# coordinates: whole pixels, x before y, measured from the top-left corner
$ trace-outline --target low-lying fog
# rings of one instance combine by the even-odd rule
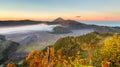
[[[20,33],[24,33],[36,31],[52,31],[53,28],[57,26],[60,26],[58,25],[52,25],[40,24],[36,24],[38,25],[33,25],[23,26],[9,27],[4,27],[0,28],[0,34],[4,34],[2,35],[9,34]]]
[[[94,31],[93,29],[82,29],[76,30],[72,30],[71,29],[72,33],[64,34],[51,34],[46,31],[52,31],[54,27],[59,26],[61,25],[52,25],[42,24],[38,24],[36,25],[32,25],[22,26],[8,27],[0,27],[0,35],[5,35],[5,36],[7,40],[11,40],[16,42],[21,43],[21,41],[28,37],[30,37],[30,38],[34,36],[35,36],[40,39],[44,40],[44,38],[46,42],[46,38],[48,39],[52,39],[51,40],[53,39],[55,42],[54,37],[56,40],[62,37],[69,36],[77,36],[81,35]]]
[[[0,30],[0,34],[5,35],[5,36],[7,40],[11,40],[17,42],[21,44],[17,50],[17,51],[22,52],[28,52],[32,50],[41,49],[45,48],[47,45],[51,45],[55,43],[56,41],[62,37],[71,36],[78,36],[89,33],[95,31],[92,29],[82,29],[76,30],[72,30],[71,29],[72,33],[62,34],[53,34],[46,32],[48,31],[52,31],[54,27],[59,26],[61,25],[49,25],[43,24],[39,24],[37,25],[31,25],[25,26],[9,27],[3,27],[5,28],[1,27]]]

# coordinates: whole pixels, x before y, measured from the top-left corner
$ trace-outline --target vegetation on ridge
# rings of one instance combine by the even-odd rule
[[[120,35],[116,34],[101,34],[94,32],[82,36],[72,37],[65,37],[58,40],[53,46],[49,46],[43,50],[34,50],[31,52],[29,54],[26,58],[22,64],[18,64],[16,66],[18,65],[18,67],[120,67]],[[7,67],[10,67],[11,64],[11,67],[15,67],[15,63],[12,62],[7,65]]]

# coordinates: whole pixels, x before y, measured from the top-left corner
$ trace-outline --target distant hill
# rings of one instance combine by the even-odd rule
[[[81,23],[74,20],[64,20],[64,19],[60,17],[48,23],[49,24],[55,24],[68,25],[70,26],[75,25],[87,25],[82,23]]]
[[[51,22],[62,22],[66,21],[62,18],[60,17],[56,19]]]
[[[49,33],[56,34],[63,34],[72,33],[72,31],[70,31],[70,30],[60,26],[56,26],[58,27],[53,28],[53,31]]]
[[[37,21],[27,20],[9,20],[7,21],[0,21],[0,27],[9,26],[15,26],[28,25],[38,24],[42,22],[41,21]]]
[[[105,26],[91,25],[86,24],[73,20],[65,20],[61,18],[58,18],[53,21],[47,24],[60,24],[64,26],[67,26],[68,29],[89,29],[87,28],[92,29],[93,29],[97,32],[102,33],[108,33],[106,32],[115,33],[120,33],[120,27],[113,27]]]
[[[0,27],[11,26],[15,26],[28,25],[38,24],[42,23],[50,25],[59,24],[63,26],[67,26],[65,27],[70,30],[73,29],[89,29],[87,28],[93,29],[98,32],[101,33],[111,32],[114,33],[120,33],[120,27],[113,27],[105,26],[91,25],[86,24],[73,20],[64,20],[64,19],[60,17],[52,21],[40,21],[26,20],[18,20],[14,21],[16,20],[12,21],[13,20],[9,21],[0,21]]]

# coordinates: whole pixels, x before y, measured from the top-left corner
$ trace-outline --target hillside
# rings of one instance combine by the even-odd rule
[[[87,35],[72,37],[74,36],[68,37],[60,38],[54,45],[46,47],[44,50],[34,50],[31,52],[29,54],[26,58],[23,63],[19,64],[18,64],[14,62],[10,62],[7,66],[17,66],[21,67],[25,66],[30,67],[44,67],[42,66],[48,67],[46,66],[55,67],[102,67],[119,67],[120,65],[120,58],[119,60],[120,52],[120,35],[116,34],[113,35],[113,34],[108,33],[104,34],[100,34],[96,32],[91,32],[93,33],[85,34]]]
[[[59,26],[55,27],[54,27],[52,32],[49,33],[56,34],[63,34],[72,33],[72,31],[66,28]]]
[[[65,20],[61,18],[57,18],[56,20],[49,22],[42,22],[34,21],[30,21],[26,20],[17,22],[16,21],[9,25],[8,22],[2,23],[3,25],[1,26],[11,26],[35,24],[43,23],[49,25],[57,24],[61,26],[55,26],[51,32],[45,31],[37,31],[29,33],[25,33],[21,34],[22,33],[17,34],[13,34],[9,35],[9,33],[7,38],[10,39],[8,40],[4,37],[6,36],[0,35],[0,50],[1,48],[0,55],[0,64],[7,63],[10,62],[10,63],[8,65],[14,64],[19,66],[21,67],[26,66],[30,67],[28,66],[37,67],[33,65],[33,62],[34,63],[38,63],[39,66],[40,65],[44,66],[45,65],[51,65],[54,67],[62,67],[66,66],[68,67],[83,66],[90,67],[95,66],[99,67],[102,65],[108,65],[112,67],[113,66],[119,66],[119,35],[116,35],[116,34],[113,36],[114,33],[120,33],[120,27],[112,27],[104,26],[90,25],[84,24],[74,20]],[[27,52],[31,51],[32,49],[33,51],[29,53],[29,54],[25,52]],[[15,42],[12,42],[15,41],[19,42],[19,44]],[[111,54],[114,54],[115,52],[115,55],[111,56]],[[113,44],[118,44],[114,46],[113,45]],[[37,58],[32,58],[35,56]],[[48,46],[48,45],[52,45],[53,46]],[[29,55],[26,57],[26,56],[27,54]],[[25,57],[27,58],[26,59],[24,59]],[[12,39],[14,40],[12,41],[11,41]],[[108,42],[105,41],[108,40]],[[39,64],[39,63],[43,63],[41,64]],[[12,62],[9,61],[14,61]],[[110,37],[110,41],[109,39]],[[106,46],[107,44],[107,48]]]
[[[8,40],[5,39],[3,35],[0,35],[0,65],[5,62],[11,59],[9,58],[10,54],[11,54],[17,50],[17,47],[20,45],[18,43]],[[1,39],[1,37],[2,37],[2,38]]]

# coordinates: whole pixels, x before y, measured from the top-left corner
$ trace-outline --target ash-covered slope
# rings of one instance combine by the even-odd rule
[[[3,35],[0,35],[0,65],[6,61],[9,60],[9,55],[17,50],[17,47],[20,45],[18,43],[8,40],[5,39]]]

